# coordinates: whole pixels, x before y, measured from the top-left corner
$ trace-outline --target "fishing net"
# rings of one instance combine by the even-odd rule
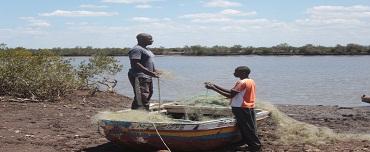
[[[156,112],[150,112],[139,110],[128,110],[126,111],[122,111],[114,112],[108,111],[100,112],[94,117],[93,121],[96,122],[100,120],[110,120],[121,121],[140,122],[174,122],[174,120],[167,116],[163,114]]]

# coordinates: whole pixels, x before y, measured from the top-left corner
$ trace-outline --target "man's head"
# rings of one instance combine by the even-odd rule
[[[235,77],[244,78],[248,78],[251,71],[250,70],[247,66],[240,66],[236,68],[234,74]]]
[[[153,43],[152,36],[149,34],[145,33],[141,33],[136,36],[136,37],[139,45],[144,46],[151,45]]]

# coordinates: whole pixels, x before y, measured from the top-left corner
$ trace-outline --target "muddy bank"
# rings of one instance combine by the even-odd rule
[[[129,151],[121,149],[108,141],[101,135],[97,131],[97,126],[91,123],[91,118],[99,111],[111,110],[115,111],[124,109],[130,107],[131,99],[127,97],[115,94],[98,92],[96,96],[92,97],[86,97],[80,93],[75,93],[64,98],[60,101],[51,103],[49,102],[42,103],[22,102],[10,102],[6,97],[2,97],[0,103],[0,151],[8,152],[18,152],[39,151],[44,152],[75,151],[98,152],[108,152]],[[362,107],[348,108],[333,106],[308,106],[286,105],[276,105],[279,109],[291,117],[297,120],[320,126],[328,127],[339,133],[349,133],[370,134],[370,107]],[[264,144],[263,151],[370,151],[370,142],[358,140],[346,141],[339,141],[318,146],[307,144],[291,144],[287,145],[278,142],[278,136],[276,133],[277,126],[271,118],[259,122],[259,135]],[[218,151],[234,151],[229,147]]]

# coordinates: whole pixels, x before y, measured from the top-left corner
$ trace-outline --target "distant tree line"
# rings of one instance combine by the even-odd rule
[[[337,45],[333,47],[329,47],[317,45],[308,44],[300,47],[295,47],[290,45],[286,43],[282,43],[275,46],[269,47],[251,47],[253,46],[244,47],[240,45],[235,45],[231,47],[217,45],[212,47],[203,46],[199,45],[189,46],[174,48],[163,48],[165,47],[151,48],[151,49],[155,54],[160,55],[174,55],[197,56],[211,56],[234,55],[370,55],[370,46],[365,46],[357,44]],[[100,53],[105,54],[111,56],[126,56],[130,48],[94,48],[90,46],[85,47],[65,48],[57,48],[45,49],[61,56],[90,56],[94,54]],[[0,50],[11,49],[20,49],[18,48],[8,48],[5,43],[0,43]],[[36,53],[41,50],[46,50],[44,49],[27,49],[28,51]]]

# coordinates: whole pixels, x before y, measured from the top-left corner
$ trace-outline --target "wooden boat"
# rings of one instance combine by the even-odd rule
[[[361,98],[362,102],[369,103],[370,103],[370,97],[365,95],[364,94]]]
[[[142,151],[151,151],[167,149],[166,144],[171,151],[207,151],[227,146],[235,142],[239,141],[241,137],[234,118],[232,117],[230,108],[191,107],[182,105],[165,105],[164,109],[168,114],[175,115],[183,114],[183,118],[186,118],[185,111],[189,114],[189,110],[185,109],[191,109],[197,112],[202,111],[203,115],[211,114],[213,115],[217,114],[220,116],[229,116],[207,121],[196,121],[180,119],[174,122],[169,123],[153,122],[155,123],[145,122],[122,121],[100,120],[99,125],[102,129],[105,136],[110,141],[131,149]],[[269,117],[269,113],[270,112],[256,109],[256,119],[259,120]]]

